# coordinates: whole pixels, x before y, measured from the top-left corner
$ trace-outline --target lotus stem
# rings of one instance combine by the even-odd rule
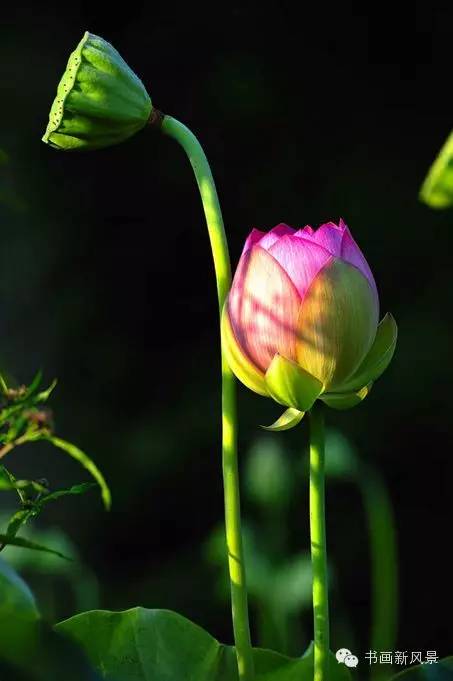
[[[238,463],[237,458],[237,435],[236,392],[235,379],[227,363],[222,340],[221,347],[222,390],[222,451],[226,536],[231,592],[232,617],[239,677],[240,681],[252,681],[254,677],[254,666],[249,623],[246,582],[246,576],[242,541]],[[169,116],[164,116],[160,123],[162,132],[175,140],[182,146],[188,157],[193,169],[200,193],[208,229],[216,276],[219,312],[221,314],[231,283],[231,269],[227,242],[220,205],[213,177],[205,154],[195,135],[184,124]]]
[[[328,681],[329,647],[329,618],[327,562],[325,510],[325,445],[324,416],[320,405],[316,402],[309,413],[310,421],[310,526],[313,586],[314,642],[314,681]]]

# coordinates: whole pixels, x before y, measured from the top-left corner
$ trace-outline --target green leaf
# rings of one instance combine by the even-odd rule
[[[303,412],[309,410],[324,388],[320,381],[294,362],[285,358],[277,353],[274,357],[266,372],[265,377],[266,386],[270,394],[276,401],[285,406],[292,407]]]
[[[43,371],[39,370],[34,377],[31,383],[27,388],[26,397],[29,397],[35,393],[41,383],[42,379],[42,372]]]
[[[78,615],[57,625],[56,630],[69,636],[82,647],[91,662],[106,681],[149,681],[154,678],[158,681],[238,681],[235,653],[233,647],[222,645],[204,630],[178,614],[170,611],[135,608],[124,612],[92,611]],[[302,658],[292,659],[272,651],[255,649],[254,654],[257,681],[313,681],[313,650],[312,646]],[[350,681],[349,671],[343,666],[338,664],[332,654],[329,677],[329,681]]]
[[[29,480],[16,480],[14,484],[14,488],[20,490],[32,490],[39,494],[44,494],[48,493],[48,489],[41,483],[37,481]]]
[[[21,526],[27,522],[31,518],[38,514],[39,511],[36,508],[33,507],[29,508],[24,508],[17,511],[9,520],[6,533],[8,537],[12,538],[16,535]]]
[[[56,555],[66,560],[72,560],[72,559],[59,552],[47,547],[28,540],[23,538],[10,535],[6,534],[0,534],[0,544],[5,546],[10,545],[19,547],[26,548],[33,550],[47,552]]]
[[[269,426],[260,426],[264,429],[269,431],[276,432],[288,430],[298,425],[304,416],[305,412],[292,408],[288,408],[274,423]]]
[[[7,490],[14,489],[13,484],[15,479],[4,466],[0,466],[0,490]]]
[[[439,661],[439,663],[418,665],[407,669],[393,677],[391,681],[452,681],[453,677],[453,656],[450,656]]]
[[[105,508],[109,510],[111,506],[111,493],[103,475],[94,463],[82,450],[71,443],[51,435],[41,435],[40,439],[49,442],[69,455],[80,463],[93,477],[99,485],[101,489],[101,493]]]
[[[68,489],[58,490],[40,498],[30,501],[23,499],[23,503],[26,503],[26,507],[17,511],[9,520],[6,533],[10,540],[3,545],[13,543],[11,540],[17,533],[22,525],[23,525],[30,519],[37,516],[42,510],[44,505],[50,501],[53,501],[61,497],[71,495],[79,495],[84,493],[97,486],[97,483],[84,483],[75,485]],[[39,491],[43,490],[48,491],[43,486],[37,485]],[[52,551],[56,555],[61,555],[56,551]],[[15,481],[28,483],[30,481]],[[21,490],[20,485],[16,489]],[[15,544],[18,546],[22,546],[22,544]]]
[[[436,209],[450,208],[453,204],[453,131],[447,139],[431,167],[425,180],[421,188],[419,198],[430,207]]]
[[[0,411],[0,426],[2,426],[9,421],[14,414],[23,410],[23,404],[14,404],[5,408]]]
[[[79,495],[83,494],[97,486],[97,483],[81,483],[83,484],[74,485],[70,488],[66,489],[58,490],[49,494],[48,494],[39,500],[39,506],[42,506],[50,501],[52,501],[64,496],[73,495]]]
[[[25,490],[30,489],[40,494],[44,494],[48,492],[48,489],[41,483],[37,481],[27,480],[9,480],[2,476],[0,470],[0,491]]]
[[[40,369],[33,378],[29,386],[20,390],[17,395],[12,398],[10,395],[11,391],[8,391],[8,387],[3,377],[0,376],[0,389],[9,399],[13,399],[15,404],[22,404],[30,400],[30,399],[36,392],[42,381],[42,372]],[[55,380],[44,394],[49,391],[49,395],[57,383]]]

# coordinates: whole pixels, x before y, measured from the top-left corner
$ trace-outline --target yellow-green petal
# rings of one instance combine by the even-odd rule
[[[265,381],[267,389],[271,397],[281,404],[301,411],[305,411],[309,410],[323,389],[323,384],[316,378],[310,374],[293,361],[289,360],[276,353],[265,375]]]
[[[146,125],[152,110],[151,100],[143,84],[112,45],[100,37],[86,32],[69,59],[66,69],[57,88],[57,95],[52,105],[47,128],[42,141],[62,150],[96,149],[119,143],[131,136]]]
[[[356,406],[362,402],[366,398],[370,391],[372,386],[372,382],[355,392],[343,393],[325,393],[319,397],[326,405],[337,410],[346,410]]]
[[[370,350],[360,366],[354,374],[343,384],[338,389],[338,391],[346,392],[355,391],[360,387],[374,381],[383,373],[390,363],[395,351],[397,339],[397,326],[395,320],[391,314],[387,313],[380,323],[378,327],[375,340]]]
[[[254,392],[264,396],[268,396],[268,392],[265,384],[264,375],[243,352],[238,343],[232,328],[228,313],[227,300],[222,311],[221,326],[223,345],[228,363],[231,369],[238,379]]]
[[[378,301],[375,293],[366,277],[354,266],[335,258],[314,279],[306,293],[301,306],[298,322],[297,363],[322,382],[326,391],[335,391],[359,367],[374,341],[378,320]]]
[[[276,432],[288,430],[298,425],[304,416],[305,412],[292,408],[288,408],[272,425],[268,426],[260,426],[264,429],[269,431]]]

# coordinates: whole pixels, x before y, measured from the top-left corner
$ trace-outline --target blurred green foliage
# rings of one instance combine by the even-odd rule
[[[261,646],[294,655],[300,653],[301,642],[308,646],[311,636],[312,604],[312,582],[310,551],[294,553],[292,547],[295,543],[290,531],[292,510],[299,505],[299,497],[305,498],[308,485],[308,455],[301,456],[296,472],[280,438],[273,435],[258,438],[247,453],[244,468],[244,501],[252,506],[244,530],[244,541],[247,569],[247,585],[251,604],[256,616],[258,641]],[[362,462],[351,442],[338,430],[330,428],[326,434],[326,474],[328,483],[327,498],[334,483],[357,487],[363,498],[362,512],[368,528],[369,558],[363,569],[371,569],[371,596],[369,600],[370,634],[367,643],[371,649],[390,650],[396,645],[398,614],[398,561],[393,510],[385,484],[373,465]],[[223,525],[219,525],[207,540],[205,548],[205,560],[218,568],[217,595],[220,602],[229,602],[225,534]],[[329,573],[330,589],[333,597],[332,622],[334,637],[340,647],[341,637],[347,638],[349,646],[353,648],[359,634],[353,625],[347,625],[348,609],[338,601],[336,592],[341,590],[334,558],[330,557]],[[373,678],[388,677],[389,668],[380,671],[379,666],[372,669]]]
[[[453,205],[453,131],[447,139],[428,172],[420,191],[420,197],[422,201],[432,208],[438,209],[449,208]]]
[[[55,622],[63,618],[70,608],[71,612],[76,613],[98,608],[100,604],[99,599],[100,586],[95,575],[84,563],[76,547],[64,531],[57,527],[42,528],[39,524],[34,523],[23,528],[20,535],[25,539],[42,546],[49,547],[63,556],[70,556],[71,560],[65,560],[55,553],[28,551],[20,547],[9,546],[3,557],[12,567],[25,577],[36,595],[43,617],[49,622]],[[0,518],[0,526],[5,526],[9,513],[4,513]]]
[[[34,598],[25,582],[0,558],[0,589],[2,597],[0,601],[0,626],[2,634],[0,642],[0,671],[4,680],[11,681],[56,681],[61,678],[72,680],[96,681],[100,678],[89,667],[83,654],[70,642],[54,632],[40,617]]]
[[[60,381],[53,407],[58,427],[71,441],[87,444],[112,486],[114,506],[104,515],[95,494],[60,499],[40,517],[40,528],[63,526],[78,549],[81,559],[99,579],[101,607],[122,609],[136,604],[175,609],[209,629],[220,640],[231,643],[230,613],[214,596],[219,574],[202,560],[202,543],[223,517],[219,446],[219,367],[215,290],[201,208],[188,165],[179,149],[157,136],[141,136],[118,148],[74,158],[53,152],[40,142],[56,83],[66,63],[68,48],[86,27],[112,41],[141,75],[157,106],[187,122],[205,144],[220,193],[234,264],[251,226],[267,229],[284,220],[295,227],[343,217],[366,255],[378,283],[382,311],[392,310],[400,328],[399,346],[392,365],[361,407],[348,414],[329,414],[329,422],[355,443],[361,462],[374,464],[387,482],[397,521],[401,578],[399,647],[450,651],[453,596],[448,559],[433,564],[433,546],[445,557],[453,460],[448,454],[453,440],[449,394],[452,380],[453,307],[450,302],[453,243],[451,212],[431,210],[418,201],[417,190],[451,126],[451,111],[441,96],[450,77],[451,11],[440,3],[418,4],[409,18],[371,6],[364,12],[347,5],[310,5],[300,23],[300,8],[283,2],[268,9],[247,3],[216,8],[222,30],[215,31],[203,6],[188,5],[179,9],[138,3],[128,15],[111,5],[108,13],[92,4],[34,10],[13,5],[4,8],[0,32],[3,95],[0,113],[0,147],[9,159],[0,166],[0,317],[1,321],[0,368],[30,381],[37,365]],[[366,523],[359,489],[331,477],[327,502],[329,555],[336,574],[332,605],[339,614],[332,643],[364,650],[370,639],[370,587]],[[48,481],[51,489],[68,489],[79,477],[75,461],[57,456],[44,442],[18,447],[8,465],[17,479]],[[241,428],[240,451],[245,453],[257,438],[259,423],[271,423],[278,415],[272,404],[239,388]],[[307,502],[302,479],[291,474],[298,494],[289,503],[286,528],[290,556],[308,550]],[[307,439],[304,423],[290,433],[277,435],[293,472],[298,469]],[[257,506],[249,500],[243,509],[249,525],[256,524]],[[442,603],[420,583],[444,584]],[[74,613],[74,603],[59,599],[60,618]],[[11,508],[11,493],[0,493],[0,505]]]

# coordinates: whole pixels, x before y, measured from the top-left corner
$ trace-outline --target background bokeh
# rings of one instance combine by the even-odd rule
[[[156,106],[184,121],[199,135],[210,159],[220,194],[234,264],[251,227],[267,229],[282,221],[297,227],[344,218],[367,256],[378,283],[383,311],[392,310],[401,331],[395,361],[362,406],[345,413],[329,412],[329,422],[347,437],[363,459],[378,468],[389,489],[398,527],[400,580],[398,650],[436,650],[440,655],[453,654],[451,560],[452,417],[451,410],[453,319],[451,296],[453,256],[453,212],[435,212],[417,202],[418,188],[453,122],[450,97],[452,11],[445,2],[413,2],[410,15],[349,3],[303,10],[292,3],[275,3],[271,11],[249,2],[208,7],[191,2],[180,8],[139,2],[125,9],[77,3],[3,10],[0,31],[0,217],[0,369],[19,382],[28,382],[41,366],[48,382],[56,375],[60,381],[52,401],[58,433],[87,450],[106,474],[113,492],[113,511],[104,513],[97,495],[65,499],[49,508],[37,525],[46,531],[59,525],[77,548],[89,579],[88,593],[104,607],[118,610],[138,604],[179,610],[229,644],[232,639],[228,606],[218,593],[219,569],[205,544],[223,518],[219,442],[219,361],[216,298],[209,246],[200,202],[188,162],[176,143],[147,131],[119,147],[86,155],[59,154],[40,142],[55,89],[69,54],[86,28],[110,40],[144,81]],[[328,488],[328,544],[335,577],[331,619],[343,622],[359,650],[368,649],[370,608],[369,549],[360,495],[355,485],[333,478]],[[269,436],[284,447],[297,485],[281,527],[289,552],[308,549],[308,501],[303,469],[308,429],[304,425],[288,433]],[[8,464],[16,475],[46,477],[55,488],[86,479],[76,465],[45,445],[29,445],[15,451]],[[260,434],[258,426],[279,416],[278,406],[239,387],[241,461]],[[65,585],[45,572],[29,576],[39,594],[53,589],[56,617],[70,616],[77,608]],[[268,519],[245,494],[244,517],[266,533]],[[300,616],[302,650],[309,635],[310,612]],[[332,647],[351,646],[339,630]],[[0,501],[4,508],[15,500],[5,494]]]

